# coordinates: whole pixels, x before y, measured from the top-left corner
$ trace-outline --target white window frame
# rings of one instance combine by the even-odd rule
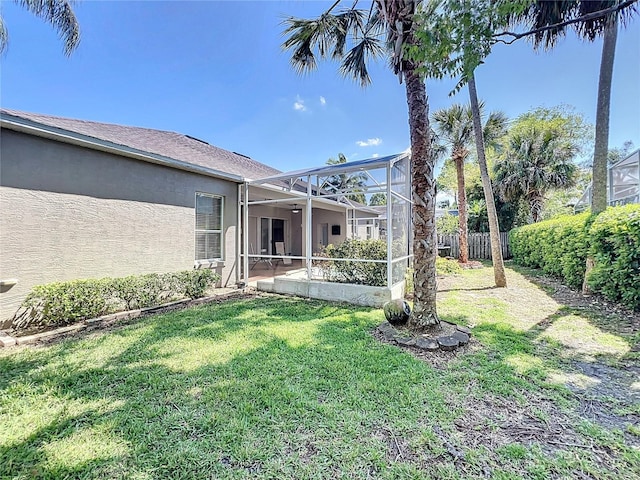
[[[207,264],[214,262],[223,261],[225,257],[224,226],[224,196],[203,192],[196,191],[194,197],[194,263],[197,265]],[[197,199],[199,195],[219,199],[221,203],[221,212],[220,229],[205,230],[197,228]],[[198,233],[218,233],[220,236],[220,257],[218,258],[197,259],[197,242],[196,238]]]

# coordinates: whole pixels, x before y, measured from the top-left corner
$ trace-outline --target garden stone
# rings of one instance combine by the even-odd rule
[[[448,351],[452,351],[456,349],[459,345],[458,339],[453,336],[441,336],[437,340],[441,350]]]
[[[439,349],[439,346],[436,340],[419,337],[416,341],[416,346],[424,350],[431,351],[435,351]]]
[[[399,334],[397,330],[393,329],[394,330],[390,330],[383,333],[385,339],[388,340],[394,340],[395,337],[400,335]]]
[[[456,325],[455,328],[459,331],[466,334],[466,335],[471,336],[471,330],[467,327],[459,325]]]
[[[409,304],[403,300],[399,299],[397,300],[393,300],[385,303],[383,307],[384,314],[386,319],[393,325],[403,325],[407,323],[409,316],[411,312]]]
[[[416,345],[416,339],[412,337],[407,337],[399,335],[398,335],[394,337],[394,338],[397,343],[401,345],[408,346],[412,346]]]
[[[395,328],[387,321],[386,321],[382,323],[377,327],[378,329],[381,333],[386,333],[384,332],[395,330]]]
[[[469,335],[461,331],[455,331],[451,336],[457,339],[460,345],[464,345],[468,344],[470,338]]]

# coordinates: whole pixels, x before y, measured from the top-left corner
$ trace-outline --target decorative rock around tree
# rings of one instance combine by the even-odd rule
[[[393,325],[402,325],[406,324],[409,318],[411,311],[409,304],[403,300],[399,299],[390,301],[384,304],[383,309],[385,316],[389,323]]]

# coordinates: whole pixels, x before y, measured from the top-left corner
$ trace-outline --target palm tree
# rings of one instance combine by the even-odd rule
[[[366,199],[364,193],[364,189],[368,177],[363,173],[357,173],[349,175],[343,173],[338,175],[334,175],[328,178],[323,187],[331,193],[337,193],[350,192],[343,196],[348,199],[362,204],[366,204]],[[327,161],[327,165],[337,165],[347,163],[347,159],[343,153],[338,153],[338,159],[331,158]]]
[[[73,0],[14,0],[20,5],[35,15],[41,18],[52,25],[64,42],[64,50],[66,56],[70,55],[79,43],[80,39],[79,25],[71,6]],[[0,15],[0,54],[6,50],[8,43],[8,32],[3,18]]]
[[[591,41],[603,35],[602,55],[600,69],[596,115],[596,131],[592,172],[592,194],[591,209],[594,214],[604,211],[607,205],[607,167],[610,99],[618,23],[627,21],[638,9],[637,2],[621,0],[572,0],[560,2],[550,2],[536,1],[531,4],[524,17],[533,28],[538,30],[534,35],[534,47],[542,45],[546,48],[552,48],[559,37],[565,35],[568,21],[572,22],[579,36]]]
[[[435,261],[437,254],[437,244],[435,234],[435,158],[430,153],[430,135],[427,98],[423,70],[424,62],[406,57],[407,50],[418,45],[415,33],[414,15],[422,0],[374,0],[369,10],[356,9],[357,1],[349,8],[336,13],[332,13],[339,4],[338,0],[326,11],[315,19],[302,19],[290,17],[285,20],[285,33],[288,37],[282,47],[292,51],[291,63],[296,71],[303,72],[314,70],[316,66],[316,55],[322,58],[330,57],[341,62],[340,72],[344,75],[356,79],[363,87],[371,83],[367,68],[367,59],[385,56],[389,59],[391,69],[405,84],[411,144],[411,167],[413,199],[414,306],[408,326],[417,331],[422,331],[439,323],[436,308],[436,280]],[[348,42],[352,47],[346,50]]]
[[[527,127],[511,133],[508,138],[503,161],[496,164],[496,181],[502,200],[513,201],[523,199],[528,202],[533,221],[538,222],[542,217],[542,210],[544,205],[545,193],[551,188],[567,188],[574,185],[578,168],[572,161],[577,151],[576,146],[562,137],[555,129],[542,127],[538,125],[528,125]]]
[[[451,156],[456,168],[458,199],[459,225],[460,253],[459,262],[468,263],[468,217],[464,170],[464,164],[470,152],[469,147],[473,137],[473,117],[470,107],[455,104],[447,109],[442,109],[435,112],[432,117],[439,139],[447,145],[451,152]],[[504,134],[507,120],[505,115],[501,112],[492,112],[489,116],[483,129],[485,142],[491,142],[498,137]],[[481,111],[484,104],[480,104]]]
[[[485,152],[485,144],[481,121],[481,113],[476,88],[474,71],[472,69],[467,75],[467,83],[470,99],[470,104],[473,120],[475,141],[483,188],[488,217],[492,259],[494,270],[494,280],[497,287],[506,287],[507,283],[500,236],[500,230],[493,192],[493,187],[489,176]]]

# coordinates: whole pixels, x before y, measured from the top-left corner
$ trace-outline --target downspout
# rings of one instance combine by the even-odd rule
[[[238,184],[237,195],[238,202],[236,222],[236,264],[235,275],[236,285],[240,284],[241,276],[241,264],[242,260],[241,249],[241,238],[242,227],[241,223],[242,219],[242,184]]]
[[[249,278],[249,261],[248,254],[249,250],[248,221],[249,217],[248,213],[249,203],[249,186],[246,181],[244,184],[244,193],[243,202],[244,206],[243,213],[242,229],[243,247],[243,275],[245,287],[248,286]]]

